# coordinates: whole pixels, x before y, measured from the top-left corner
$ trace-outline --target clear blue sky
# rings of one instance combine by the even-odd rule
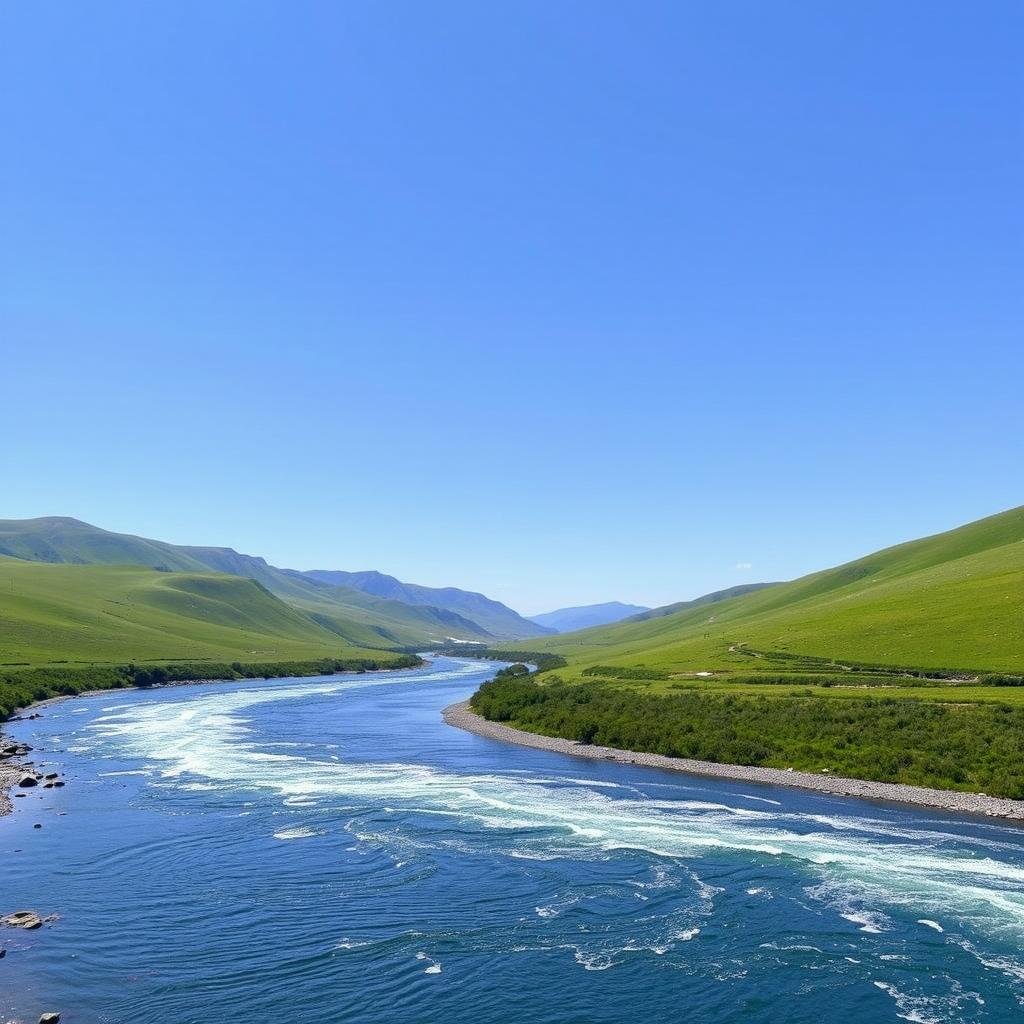
[[[1024,502],[1024,138],[1024,5],[1014,2],[507,2],[190,2],[7,3],[0,18],[4,157],[0,169],[0,415],[4,441],[0,517],[70,514],[106,527],[180,542],[226,544],[290,567],[377,568],[417,582],[479,588],[526,612],[611,598],[656,605],[743,581],[786,578]]]

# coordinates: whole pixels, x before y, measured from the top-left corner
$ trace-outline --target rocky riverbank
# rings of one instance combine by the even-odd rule
[[[586,744],[532,733],[487,720],[476,714],[466,701],[446,707],[442,713],[447,724],[490,739],[576,756],[682,772],[693,775],[801,788],[836,795],[907,804],[967,814],[983,815],[1024,822],[1024,801],[990,797],[985,795],[855,779],[783,769],[714,763]]]
[[[22,760],[33,750],[28,745],[5,740],[0,734],[0,817],[11,813],[12,807],[11,794],[13,789],[23,792],[40,786],[46,790],[65,786],[57,772],[42,773],[30,762]]]

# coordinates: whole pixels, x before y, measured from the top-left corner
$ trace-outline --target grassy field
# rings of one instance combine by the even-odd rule
[[[494,639],[485,629],[454,611],[381,598],[350,587],[337,586],[269,565],[263,558],[242,554],[229,548],[184,546],[108,531],[64,516],[21,520],[0,520],[0,554],[33,562],[72,565],[141,566],[181,573],[220,573],[257,581],[268,591],[314,619],[341,640],[357,646],[415,646],[444,641],[449,637],[474,640]]]
[[[711,678],[785,671],[821,673],[826,664],[962,670],[966,674],[1024,672],[1024,508],[1018,508],[944,534],[885,550],[840,567],[708,605],[695,605],[670,614],[531,641],[531,647],[562,655],[570,664],[564,675],[577,675],[589,666],[645,667],[670,677],[710,672]]]
[[[1024,796],[1024,627],[1024,508],[1018,508],[940,535],[890,548],[850,563],[796,580],[711,602],[693,602],[604,627],[530,641],[531,648],[562,657],[567,665],[531,681],[504,681],[491,690],[490,710],[517,726],[550,734],[643,750],[800,769],[838,771],[866,778],[987,791],[995,795]]]
[[[164,572],[133,566],[61,565],[0,558],[0,668],[33,665],[200,661],[266,661],[364,655],[373,639],[377,648],[385,646],[369,629],[366,634],[367,645],[355,645],[321,626],[304,613],[288,605],[251,580],[210,573]]]

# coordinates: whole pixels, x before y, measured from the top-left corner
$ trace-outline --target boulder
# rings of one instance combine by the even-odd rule
[[[24,788],[34,787],[38,784],[38,780],[34,775],[26,774],[19,779],[18,784],[19,787]]]
[[[0,919],[0,924],[10,927],[14,927],[26,929],[35,929],[42,926],[43,920],[40,915],[32,911],[20,910],[12,913]]]
[[[48,1012],[41,1015],[39,1019],[39,1024],[59,1024],[61,1018],[59,1012]]]

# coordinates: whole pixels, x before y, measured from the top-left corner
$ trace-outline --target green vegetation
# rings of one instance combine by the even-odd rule
[[[412,605],[314,579],[302,573],[269,565],[263,558],[242,554],[229,548],[184,546],[106,531],[71,518],[50,517],[25,520],[0,520],[0,555],[38,562],[71,565],[136,565],[173,573],[226,574],[254,580],[288,604],[312,617],[320,626],[351,645],[372,647],[423,646],[452,637],[474,640],[491,640],[491,634],[477,623],[449,609]]]
[[[792,582],[720,593],[607,626],[531,641],[539,652],[561,656],[568,663],[556,678],[500,681],[516,691],[480,690],[479,711],[534,731],[610,745],[722,761],[830,771],[878,780],[982,790],[993,794],[1022,796],[1020,762],[1024,697],[1024,507],[936,536],[905,544]]]
[[[842,702],[815,696],[792,699],[689,693],[672,696],[651,696],[591,683],[568,684],[554,676],[542,685],[535,679],[509,675],[484,684],[472,698],[472,707],[485,717],[533,732],[601,745],[715,762],[817,771],[825,768],[836,774],[874,780],[982,792],[1024,799],[1024,706],[993,705],[968,707],[872,697]]]
[[[1018,674],[1024,670],[1024,508],[1018,508],[944,534],[891,548],[840,567],[708,604],[692,603],[669,615],[651,613],[632,621],[530,641],[537,650],[560,654],[580,670],[593,665],[642,666],[672,675],[697,672],[736,673],[795,671],[810,668],[868,665],[894,670],[911,665],[915,670]]]

